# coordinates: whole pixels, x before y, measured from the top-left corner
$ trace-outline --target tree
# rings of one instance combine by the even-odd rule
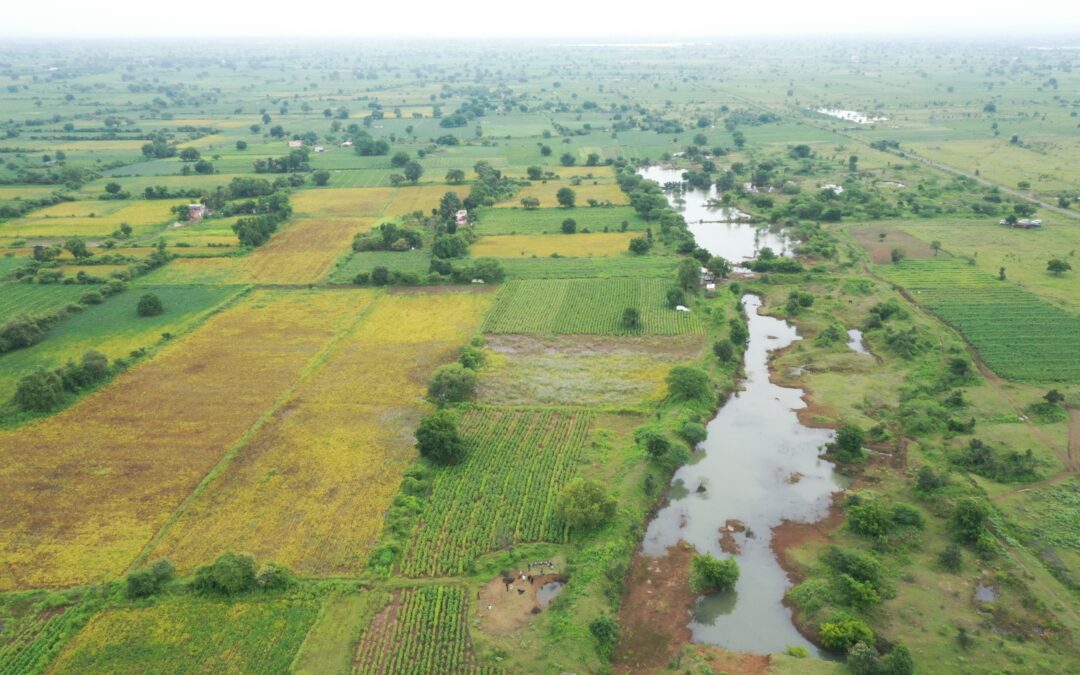
[[[600,162],[601,158],[599,154],[595,153],[588,153],[586,161],[586,166],[592,167],[597,166]]]
[[[699,264],[696,259],[687,257],[680,260],[677,270],[677,284],[685,291],[690,291],[698,287],[700,276]]]
[[[199,159],[193,166],[196,173],[202,175],[208,175],[214,173],[214,168],[212,163],[203,159]]]
[[[618,623],[614,618],[604,615],[593,619],[589,624],[589,631],[597,639],[599,650],[604,656],[610,656],[618,639],[618,635],[619,627]]]
[[[848,165],[849,171],[853,173],[857,171],[858,163],[859,159],[857,155],[850,155],[848,159]]]
[[[428,398],[441,407],[453,403],[463,402],[471,398],[474,394],[477,382],[477,377],[475,372],[464,367],[459,363],[452,363],[441,366],[433,373],[428,385]]]
[[[1063,273],[1072,269],[1070,263],[1064,260],[1055,258],[1048,261],[1047,266],[1047,271],[1057,276],[1061,276]]]
[[[111,195],[116,195],[120,193],[123,187],[118,183],[114,182],[110,182],[105,185],[105,192]]]
[[[416,161],[411,161],[405,165],[403,172],[406,179],[413,183],[417,183],[424,171],[423,167]]]
[[[190,148],[185,148],[179,152],[179,158],[184,162],[194,162],[200,159],[201,155],[197,149],[188,147]]]
[[[559,206],[566,208],[572,208],[575,206],[576,194],[573,190],[568,187],[562,187],[557,191],[556,196]]]
[[[687,400],[693,400],[708,397],[711,389],[708,375],[703,371],[697,368],[689,366],[676,366],[670,370],[666,378],[670,396],[676,399]]]
[[[557,514],[570,528],[584,530],[593,529],[607,522],[614,516],[616,509],[616,500],[609,495],[605,486],[598,481],[591,479],[577,479],[565,487],[559,497],[557,504]]]
[[[933,240],[930,245],[934,253],[935,258],[941,249],[942,246],[940,241],[936,240]]]
[[[891,260],[894,264],[900,262],[906,257],[906,253],[903,249],[899,248],[893,248],[890,253]]]
[[[734,356],[734,348],[730,340],[721,340],[714,343],[713,347],[714,355],[721,361],[726,363],[731,361]]]
[[[541,180],[543,173],[543,169],[539,166],[528,166],[526,172],[528,179],[534,181]]]
[[[716,256],[711,256],[704,266],[716,277],[726,278],[732,273],[732,267],[731,263],[722,257]]]
[[[159,559],[148,568],[133,572],[126,577],[126,592],[128,597],[133,599],[147,597],[156,594],[167,583],[172,580],[175,575],[175,568],[167,559]]]
[[[82,259],[90,257],[93,255],[88,249],[85,242],[81,239],[77,238],[72,238],[65,243],[64,247],[71,255],[77,259]]]
[[[687,304],[687,300],[686,293],[680,288],[670,288],[666,294],[667,306],[672,309],[676,308],[678,306]]]
[[[326,186],[331,176],[330,172],[323,170],[314,172],[312,176],[313,182],[318,186]]]
[[[35,412],[47,412],[54,409],[62,403],[64,396],[63,384],[60,378],[56,373],[40,368],[19,379],[14,397],[15,403],[23,410]]]
[[[456,418],[449,410],[438,410],[425,417],[420,423],[416,431],[417,449],[422,456],[440,464],[454,464],[460,462],[465,456],[465,444],[458,431]]]
[[[520,201],[522,205],[525,210],[534,210],[540,206],[540,200],[537,198],[532,196],[523,197]]]
[[[570,218],[567,218],[562,222],[561,229],[564,234],[572,234],[576,233],[577,229],[576,221]]]
[[[163,313],[164,309],[161,301],[157,295],[148,293],[143,295],[140,299],[137,305],[137,312],[138,316],[143,317],[157,316]]]
[[[629,247],[629,251],[637,255],[644,255],[651,249],[651,243],[645,236],[639,236],[630,240]]]
[[[411,159],[408,153],[401,151],[394,153],[391,159],[391,166],[395,168],[401,168],[406,166]]]
[[[241,140],[237,140],[235,146],[237,151],[243,151],[247,149],[248,145],[247,141]]]
[[[1058,405],[1065,400],[1065,396],[1055,389],[1050,389],[1043,397],[1047,404],[1053,406]]]
[[[861,461],[864,457],[863,447],[865,440],[863,430],[857,425],[850,423],[846,423],[839,428],[832,442],[827,447],[840,461],[847,462]]]
[[[637,330],[641,327],[641,321],[639,309],[629,307],[624,310],[620,323],[623,329],[632,331]]]
[[[390,284],[390,276],[389,269],[384,266],[376,266],[372,271],[370,279],[372,283],[377,286],[384,286]]]
[[[858,619],[848,618],[820,624],[820,635],[822,643],[826,648],[841,652],[846,652],[859,642],[873,645],[874,637],[873,632],[868,625]]]
[[[707,553],[702,555],[695,555],[691,562],[690,588],[696,593],[710,593],[729,590],[734,587],[739,577],[740,572],[737,561],[733,559],[719,559]]]
[[[464,182],[466,176],[464,170],[458,169],[452,169],[447,172],[445,178],[448,183],[457,184]]]
[[[573,166],[576,162],[576,157],[572,154],[567,152],[560,155],[560,163],[564,166],[568,167]]]
[[[255,586],[256,574],[255,561],[251,556],[229,552],[225,552],[211,565],[199,567],[196,572],[193,584],[195,590],[204,593],[214,593],[224,595],[234,595],[252,590]]]
[[[983,533],[990,514],[988,505],[983,501],[972,497],[965,497],[958,500],[954,507],[951,519],[951,525],[956,538],[963,543],[975,544]]]

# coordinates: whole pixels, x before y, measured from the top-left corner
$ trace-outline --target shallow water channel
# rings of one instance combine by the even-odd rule
[[[748,223],[749,216],[734,208],[711,205],[711,200],[718,200],[721,196],[714,185],[709,190],[687,189],[677,194],[667,193],[668,201],[685,219],[698,244],[712,253],[733,262],[754,258],[762,247],[770,247],[776,254],[787,254],[788,242],[782,233],[772,231],[767,227]],[[682,170],[656,166],[650,166],[638,170],[639,175],[657,182],[662,186],[668,183],[682,183]]]
[[[832,431],[803,427],[794,411],[805,406],[800,389],[780,387],[769,381],[768,352],[783,348],[799,338],[795,329],[784,321],[757,314],[761,299],[747,294],[741,300],[749,318],[750,343],[745,356],[745,388],[730,399],[707,426],[708,435],[693,462],[676,471],[667,503],[649,524],[643,544],[645,555],[660,556],[683,539],[698,550],[722,557],[733,555],[740,563],[741,576],[734,590],[699,598],[690,625],[694,640],[742,651],[765,653],[783,651],[786,647],[800,645],[819,655],[818,650],[797,632],[782,601],[790,582],[771,550],[772,528],[784,520],[813,523],[827,515],[832,493],[840,489],[832,464],[819,458],[819,447],[831,439]]]

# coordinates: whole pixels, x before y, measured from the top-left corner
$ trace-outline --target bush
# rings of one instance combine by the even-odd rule
[[[737,561],[732,558],[726,559],[718,559],[707,553],[703,555],[695,555],[691,562],[690,587],[696,593],[708,593],[728,590],[734,587],[739,577],[740,573]]]
[[[938,554],[938,561],[941,566],[949,572],[956,573],[962,569],[963,560],[961,548],[954,544],[950,544]]]
[[[162,587],[175,577],[175,568],[168,560],[162,559],[156,561],[148,568],[130,573],[126,578],[126,594],[128,598],[134,599],[152,596],[159,592]]]
[[[566,486],[560,494],[557,505],[557,514],[570,528],[586,530],[595,528],[607,522],[616,514],[616,500],[609,495],[605,486],[598,481],[590,479],[577,479]]]
[[[838,460],[846,463],[862,461],[865,457],[863,449],[864,439],[864,432],[858,425],[848,423],[843,425],[839,428],[833,441],[827,446],[830,451]]]
[[[894,524],[903,527],[912,527],[916,529],[923,529],[924,525],[924,518],[921,512],[911,505],[902,503],[893,504],[891,516]]]
[[[47,412],[53,410],[63,402],[64,396],[64,389],[60,377],[55,373],[41,368],[19,379],[13,401],[24,410],[34,412]]]
[[[644,255],[651,249],[651,242],[646,237],[640,236],[632,239],[629,243],[629,251],[636,255]]]
[[[867,537],[878,538],[888,534],[892,524],[892,517],[888,509],[879,502],[870,502],[848,508],[847,519],[850,529],[857,534]]]
[[[229,595],[235,595],[249,591],[255,587],[256,579],[255,562],[253,558],[247,555],[228,552],[223,554],[213,564],[199,567],[196,571],[193,587],[197,592],[210,594]]]
[[[424,457],[441,464],[454,464],[459,462],[465,457],[465,444],[458,431],[456,418],[451,412],[444,410],[439,410],[425,417],[420,423],[416,432],[417,446],[419,453]]]
[[[598,651],[606,657],[610,657],[618,638],[619,627],[616,620],[608,616],[600,616],[589,622],[589,632],[596,638],[598,645]]]
[[[846,618],[822,623],[819,628],[821,642],[826,648],[840,652],[847,652],[858,642],[873,644],[875,635],[868,625],[858,619]]]
[[[258,587],[264,590],[283,590],[292,587],[297,581],[291,572],[286,566],[271,562],[265,564],[259,569],[255,580]]]
[[[985,530],[985,526],[990,514],[988,505],[983,501],[973,497],[965,497],[958,500],[954,507],[951,519],[951,526],[955,537],[962,543],[975,544]]]
[[[78,302],[83,305],[95,305],[102,304],[106,298],[98,291],[89,291],[81,296]]]
[[[693,447],[705,440],[707,436],[707,432],[706,428],[703,424],[696,422],[686,422],[679,431],[679,435]]]
[[[708,375],[700,369],[688,366],[676,366],[670,370],[666,380],[671,398],[682,400],[695,400],[707,397],[710,392],[710,386]]]
[[[454,363],[441,366],[433,373],[428,385],[428,398],[441,407],[453,403],[463,402],[470,399],[474,394],[477,382],[477,376],[475,372],[465,367],[460,363]]]
[[[635,441],[640,447],[644,448],[651,458],[656,459],[663,458],[669,451],[672,445],[659,429],[652,427],[645,426],[640,428],[635,431]]]
[[[485,355],[482,350],[477,347],[470,345],[461,348],[459,359],[459,363],[466,368],[475,371],[485,363],[486,359]]]
[[[726,363],[731,361],[734,357],[734,348],[731,341],[725,341],[721,340],[714,343],[713,348],[714,355],[721,361]]]
[[[570,218],[567,218],[562,222],[561,227],[561,231],[565,234],[573,234],[577,232],[577,226],[576,221]]]
[[[154,294],[144,294],[138,302],[137,309],[138,316],[143,317],[157,316],[164,312],[163,306],[159,298]]]
[[[667,299],[667,304],[669,308],[673,309],[677,306],[681,305],[685,306],[687,303],[687,297],[685,291],[680,288],[672,288],[667,291],[666,297]]]

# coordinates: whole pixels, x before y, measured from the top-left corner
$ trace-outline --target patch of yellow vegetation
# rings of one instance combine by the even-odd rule
[[[208,472],[306,370],[344,326],[351,324],[372,295],[361,291],[257,292],[209,319],[203,327],[172,344],[153,359],[119,376],[115,382],[54,417],[14,430],[0,432],[0,491],[4,502],[0,522],[0,590],[51,587],[101,582],[119,576]]]
[[[521,199],[528,197],[535,197],[539,199],[541,207],[555,207],[559,206],[556,194],[560,188],[567,187],[575,192],[577,206],[582,207],[587,206],[589,198],[602,202],[610,202],[615,205],[624,205],[630,202],[617,184],[607,179],[598,179],[597,184],[593,184],[593,180],[583,180],[580,185],[574,186],[567,180],[550,181],[546,183],[534,182],[529,186],[522,187],[512,199],[497,203],[495,207],[512,207],[521,205]],[[586,173],[586,169],[580,168],[580,174]]]
[[[427,381],[434,368],[455,358],[458,348],[477,328],[493,296],[487,292],[457,291],[445,293],[390,293],[379,298],[369,312],[330,353],[319,371],[301,385],[280,412],[244,447],[219,478],[203,492],[164,537],[152,556],[168,558],[185,572],[227,550],[241,550],[286,564],[305,575],[359,574],[382,525],[382,517],[397,492],[402,472],[414,458],[413,431],[427,406],[423,400]]]
[[[160,226],[175,219],[170,207],[187,201],[160,201],[89,200],[61,203],[36,211],[25,217],[0,225],[0,236],[38,237],[87,236],[97,237],[109,235],[123,223],[129,224],[137,235],[152,232]]]
[[[396,192],[396,188],[331,188],[303,190],[293,194],[290,199],[296,216],[325,216],[358,217],[376,216],[382,214]]]
[[[328,218],[295,219],[272,237],[269,243],[257,249],[244,260],[244,269],[253,283],[306,283],[319,281],[328,273],[337,259],[350,249],[352,240],[356,233],[370,229],[375,219],[369,218]]]
[[[177,258],[142,279],[147,283],[165,285],[174,284],[241,284],[250,282],[250,277],[244,268],[245,257],[215,257],[213,258]]]
[[[429,214],[431,209],[438,207],[440,199],[448,192],[455,191],[461,199],[468,194],[469,186],[429,185],[422,186],[404,187],[398,188],[385,210],[386,214],[392,216],[404,215],[419,210]]]
[[[622,254],[628,250],[629,241],[641,233],[627,232],[613,232],[609,233],[530,235],[504,235],[480,237],[470,248],[470,252],[473,257],[514,257],[527,256],[545,257],[555,254],[566,257],[611,256]]]

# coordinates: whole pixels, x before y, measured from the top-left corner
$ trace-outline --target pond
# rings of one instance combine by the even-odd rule
[[[847,345],[849,349],[860,354],[869,355],[871,354],[865,347],[863,340],[863,335],[861,331],[857,329],[847,329],[848,340]]]
[[[734,263],[755,258],[762,247],[768,247],[778,254],[789,255],[789,244],[782,232],[771,230],[768,226],[756,225],[749,222],[750,216],[734,208],[714,205],[721,196],[714,185],[708,190],[688,188],[680,192],[667,192],[668,203],[683,216],[698,245]],[[682,183],[682,170],[658,166],[649,166],[638,170],[638,174],[663,186],[672,183]]]
[[[561,593],[565,586],[565,583],[561,581],[551,581],[544,584],[538,589],[536,594],[537,602],[542,609],[547,609],[553,600]]]
[[[690,625],[694,640],[736,650],[760,653],[782,652],[788,646],[804,646],[813,654],[824,655],[793,627],[790,610],[781,602],[791,583],[771,550],[772,529],[783,521],[814,522],[827,516],[832,494],[842,488],[831,464],[819,457],[820,447],[831,439],[832,431],[802,426],[795,411],[806,406],[801,389],[776,386],[769,379],[768,354],[800,339],[794,327],[781,320],[758,314],[761,299],[747,294],[741,301],[749,320],[750,342],[744,358],[746,378],[743,390],[734,395],[707,426],[708,434],[693,462],[677,470],[666,504],[649,524],[643,543],[643,554],[657,558],[681,540],[718,557],[736,557],[742,574],[734,590],[699,598]]]

